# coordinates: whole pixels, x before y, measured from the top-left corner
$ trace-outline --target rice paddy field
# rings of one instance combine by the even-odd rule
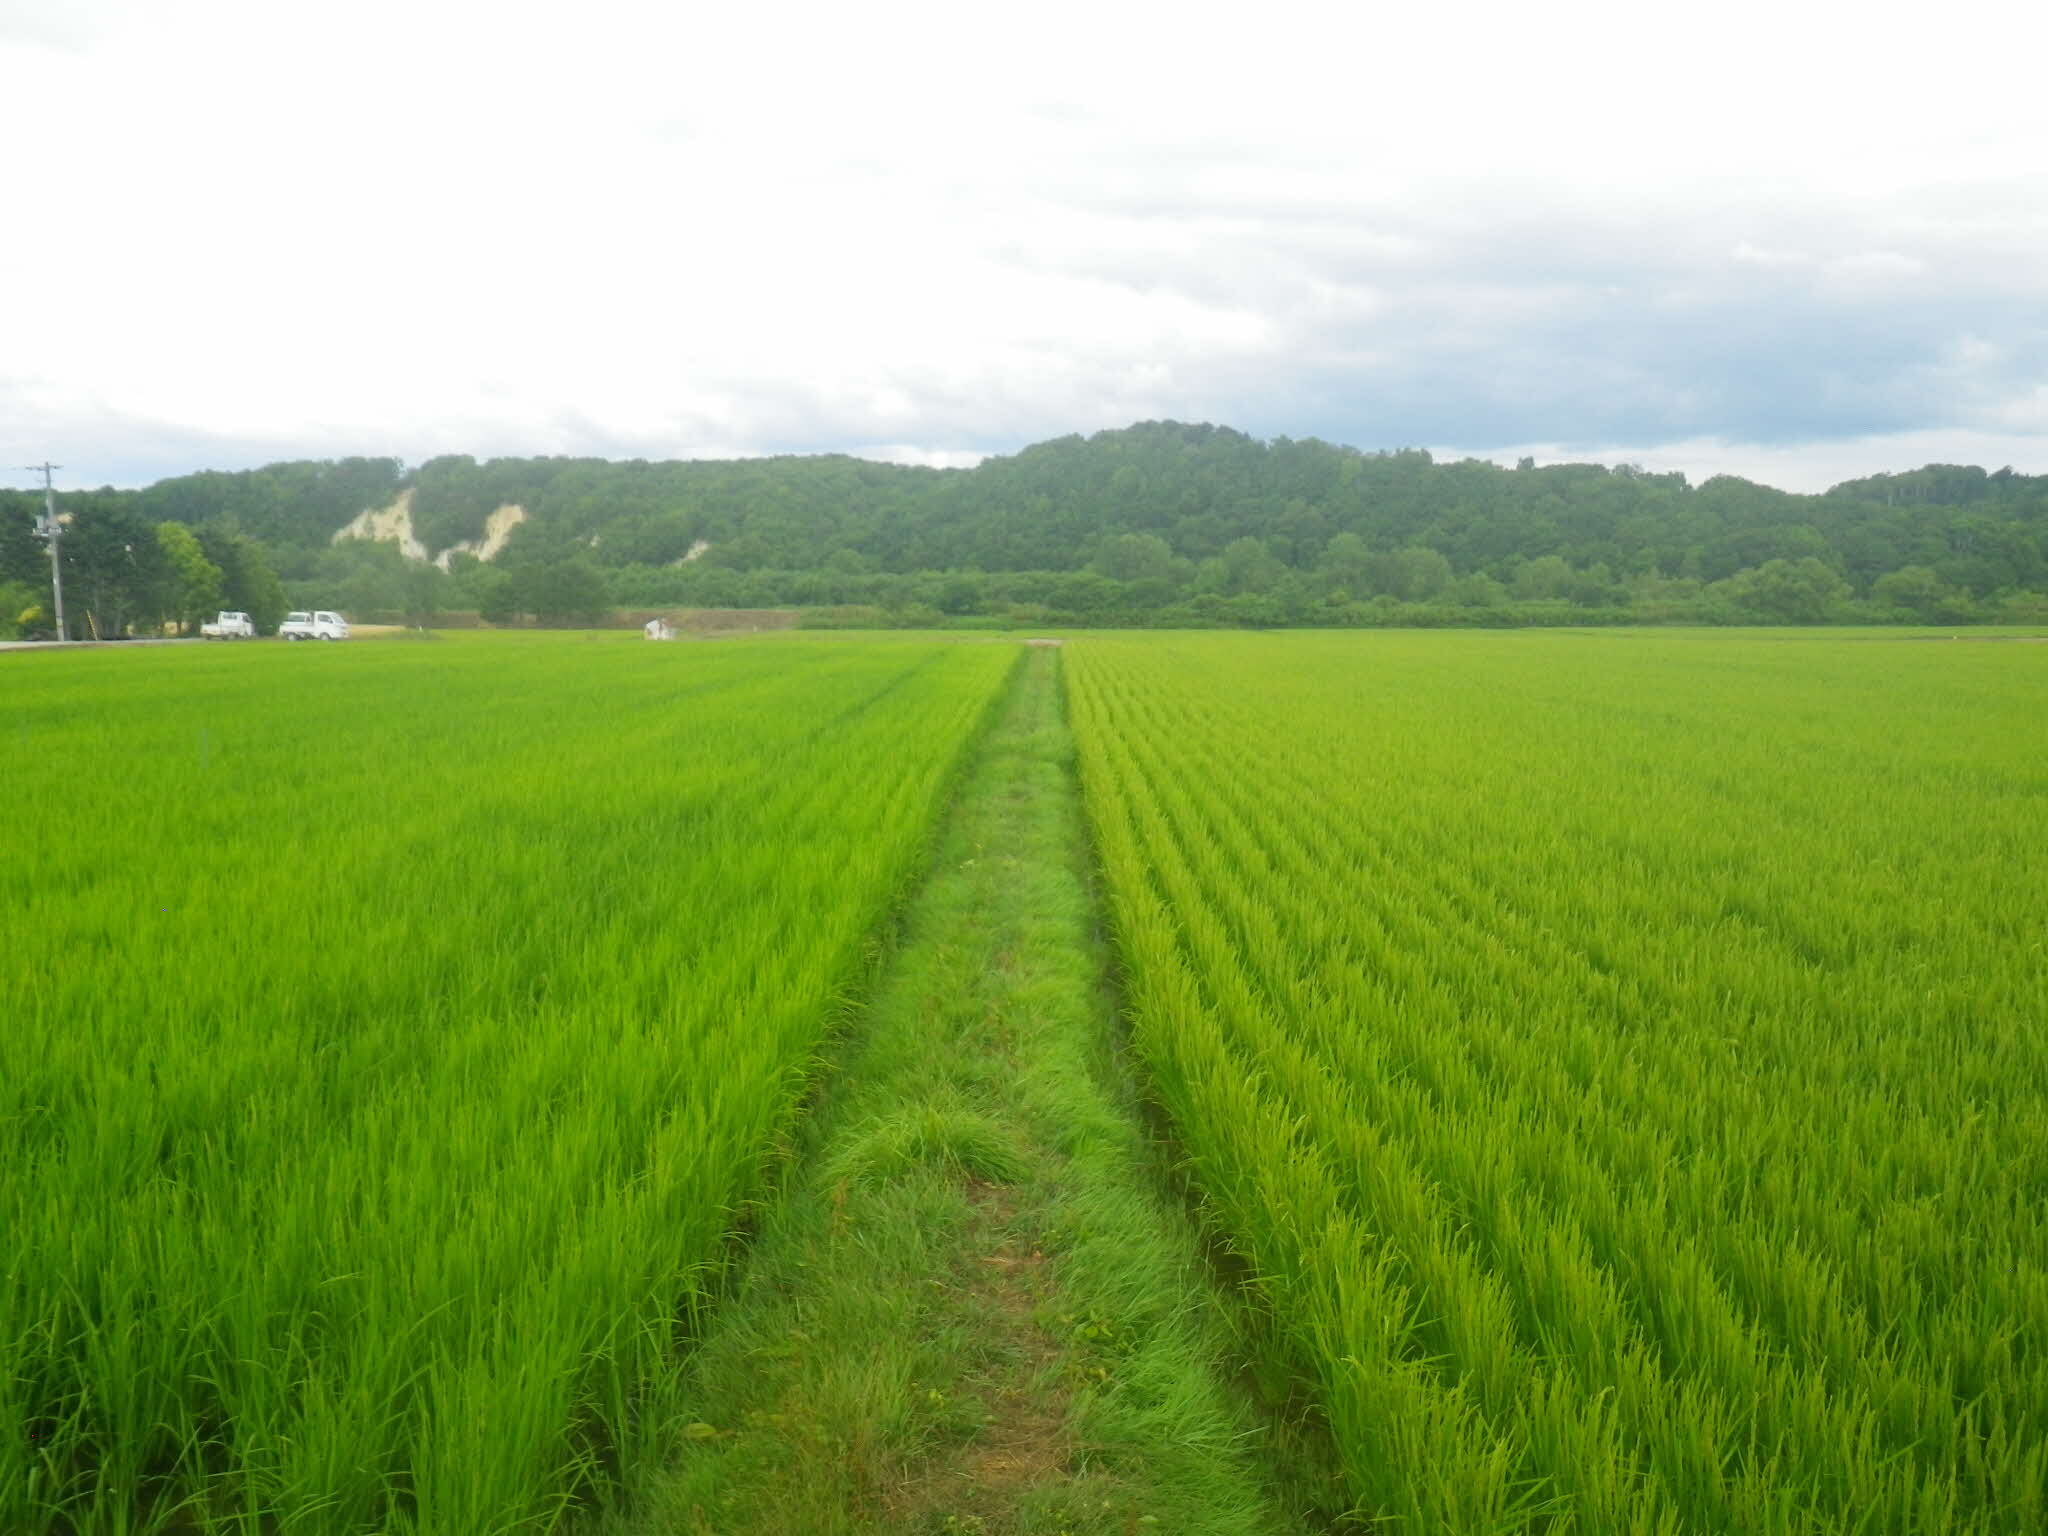
[[[1261,1366],[1325,1443],[1339,1525],[1410,1533],[2024,1533],[2048,1527],[2048,645],[1671,631],[1661,633],[1077,635],[1059,659],[1134,1058],[1202,1217],[1247,1284]],[[675,1384],[824,1043],[866,987],[971,752],[1016,673],[1017,647],[955,637],[777,637],[657,646],[616,635],[505,635],[0,657],[0,735],[16,772],[0,855],[0,1532],[494,1535],[567,1529],[683,1431]]]
[[[2028,1532],[2048,1529],[2048,924],[2048,651],[2039,646],[1676,634],[1107,637],[1067,651],[1071,710],[1138,1043],[1216,1228],[1254,1272],[1277,1351],[1311,1385],[1357,1516],[1411,1532]]]
[[[0,872],[0,1532],[248,1531],[489,1533],[542,1529],[666,1429],[661,1396],[722,1249],[841,997],[864,980],[877,927],[911,878],[957,765],[1016,657],[1009,648],[908,643],[650,646],[611,637],[518,637],[11,657],[0,675],[0,724],[17,774]]]

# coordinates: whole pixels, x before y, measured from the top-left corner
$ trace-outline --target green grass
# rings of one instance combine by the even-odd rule
[[[716,1267],[830,1017],[867,977],[875,930],[924,864],[933,818],[1014,660],[1014,651],[936,644],[647,646],[623,637],[519,637],[320,647],[175,648],[9,658],[0,687],[0,736],[37,775],[7,819],[0,877],[0,1233],[0,1529],[12,1533],[239,1531],[486,1533],[547,1528],[572,1501],[604,1498],[618,1472],[669,1431],[676,1357],[699,1325]]]
[[[1108,993],[1053,653],[1036,651],[973,770],[870,1006],[861,1013],[796,1138],[797,1157],[784,1196],[765,1211],[737,1299],[719,1314],[693,1366],[689,1402],[697,1426],[618,1532],[837,1533],[1248,1533],[1300,1528],[1270,1485],[1269,1462],[1253,1422],[1218,1378],[1236,1348],[1183,1218],[1162,1195],[1152,1153],[1139,1130]]]
[[[647,646],[630,635],[519,635],[0,657],[0,737],[20,771],[0,861],[0,1532],[91,1533],[907,1532],[1090,1536],[1294,1531],[1333,1517],[1414,1533],[2020,1533],[2048,1528],[2048,960],[2037,910],[2048,881],[2048,648],[1869,634],[1608,632],[1075,636],[1060,653],[901,634]],[[1247,1305],[1219,1293],[1170,1191],[1184,1180]],[[1226,1380],[1234,1366],[1282,1401],[1261,1415]]]
[[[1140,1049],[1221,1234],[1255,1270],[1271,1310],[1274,1353],[1304,1381],[1328,1422],[1358,1516],[1407,1531],[2028,1532],[2048,1527],[2048,1063],[2039,1047],[2048,983],[2038,910],[2048,871],[2041,721],[2048,716],[2048,650],[2023,645],[1882,645],[1818,635],[1106,637],[1067,649],[1087,801],[1109,884]]]

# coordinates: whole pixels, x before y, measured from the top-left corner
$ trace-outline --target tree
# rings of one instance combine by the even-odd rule
[[[1880,577],[1873,583],[1871,595],[1882,606],[1906,612],[1922,622],[1938,622],[1953,613],[1961,594],[1932,569],[1925,566],[1908,566]]]
[[[414,628],[425,629],[433,627],[450,583],[449,575],[431,562],[410,562],[400,578],[406,622]]]
[[[248,613],[260,634],[274,633],[288,611],[289,603],[281,581],[271,563],[264,546],[253,540],[216,527],[201,528],[198,536],[207,557],[221,569],[223,578],[223,607]]]
[[[1545,600],[1563,598],[1570,589],[1573,573],[1568,563],[1557,555],[1546,555],[1523,563],[1514,570],[1511,584],[1514,597],[1523,600]]]
[[[84,612],[83,633],[93,638],[113,638],[127,635],[135,621],[154,618],[168,583],[168,563],[151,526],[117,493],[75,493],[66,499],[72,516],[60,545],[68,607],[74,600]]]
[[[0,578],[0,638],[14,639],[26,630],[39,627],[43,620],[42,595],[36,587],[28,583]]]
[[[580,560],[602,566],[610,593],[639,601],[731,604],[792,601],[959,606],[942,573],[983,573],[980,605],[1046,604],[1049,580],[1086,569],[1109,586],[1073,590],[1140,620],[1202,593],[1293,602],[1287,576],[1306,571],[1319,618],[1366,622],[1360,600],[1376,592],[1395,605],[1457,601],[1472,573],[1510,584],[1521,601],[1653,606],[1667,620],[1735,612],[1776,619],[1814,606],[1783,570],[1815,559],[1867,596],[1885,575],[1922,567],[1960,595],[1945,609],[1910,582],[1886,589],[1936,614],[2003,613],[2010,593],[2048,587],[2048,477],[1941,466],[1844,484],[1822,496],[1798,496],[1723,475],[1690,489],[1682,477],[1586,464],[1437,463],[1423,452],[1369,453],[1312,440],[1260,440],[1219,428],[1151,421],[1123,430],[1058,439],[957,472],[875,464],[835,456],[713,463],[444,457],[410,472],[391,458],[297,463],[179,477],[136,492],[67,493],[71,512],[126,511],[192,528],[227,586],[225,606],[244,606],[221,536],[263,540],[265,566],[306,603],[421,612],[420,602],[482,607],[479,576],[430,593],[388,549],[337,556],[331,536],[359,513],[409,491],[416,535],[437,549],[481,533],[493,509],[516,502],[528,517],[494,561],[508,573]],[[0,489],[0,579],[47,582],[45,549],[29,530],[41,496]],[[168,575],[123,613],[124,622],[181,608],[174,565],[160,548],[148,561]],[[1644,584],[1657,574],[1700,583],[1679,593]],[[519,578],[558,608],[550,576]],[[495,590],[490,602],[508,612],[526,597]],[[1705,585],[1742,579],[1706,598]]]
[[[1371,551],[1365,540],[1355,532],[1339,532],[1329,540],[1317,564],[1317,571],[1333,594],[1341,594],[1345,597],[1362,596],[1369,590]]]
[[[1810,557],[1793,560],[1776,559],[1715,584],[1713,591],[1732,600],[1743,612],[1769,622],[1801,624],[1824,622],[1834,605],[1849,593],[1847,585],[1838,574],[1820,560]]]
[[[521,584],[510,571],[483,564],[477,568],[469,579],[480,617],[491,625],[507,625],[517,621],[522,611]]]
[[[444,569],[448,578],[441,599],[451,608],[481,611],[484,605],[483,593],[495,569],[467,551],[458,551],[448,556]]]
[[[270,555],[253,539],[238,539],[234,548],[237,565],[220,567],[227,576],[227,601],[249,615],[259,634],[273,636],[292,604],[285,597],[285,586],[270,564]]]
[[[1465,607],[1488,609],[1498,607],[1507,601],[1508,591],[1502,584],[1483,573],[1476,573],[1457,579],[1449,593],[1451,600]]]
[[[311,579],[292,584],[296,607],[337,607],[361,617],[369,613],[395,611],[404,607],[406,571],[413,564],[395,543],[352,539],[333,545],[318,556]]]
[[[31,583],[48,582],[49,569],[46,545],[33,531],[42,507],[40,495],[32,499],[20,493],[0,491],[0,579]]]
[[[1425,601],[1440,594],[1450,583],[1453,573],[1449,560],[1437,550],[1424,547],[1410,547],[1373,555],[1367,560],[1366,591],[1374,595],[1387,595],[1402,601]]]
[[[563,560],[527,565],[515,573],[521,611],[531,612],[543,625],[588,625],[600,621],[610,603],[604,577],[589,561],[579,556]]]
[[[1604,562],[1597,562],[1588,569],[1574,574],[1566,594],[1573,603],[1583,607],[1624,606],[1630,600],[1627,589],[1615,581],[1609,568]]]
[[[1270,553],[1263,540],[1253,537],[1242,537],[1226,545],[1219,558],[1221,589],[1230,596],[1263,594],[1272,591],[1286,571],[1286,566]]]
[[[948,615],[958,615],[976,612],[981,608],[983,600],[983,584],[979,574],[959,572],[950,574],[940,586],[935,606]]]
[[[1118,582],[1168,581],[1172,579],[1174,558],[1172,549],[1165,539],[1151,533],[1129,533],[1116,535],[1104,541],[1093,565],[1103,575]]]
[[[225,596],[225,580],[222,568],[209,559],[192,530],[177,522],[158,523],[155,532],[170,576],[169,612],[187,633],[219,611]]]

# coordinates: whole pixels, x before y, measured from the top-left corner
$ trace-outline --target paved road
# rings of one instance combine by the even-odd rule
[[[93,648],[124,648],[141,646],[196,644],[203,643],[198,637],[176,637],[172,638],[143,638],[115,641],[86,641],[40,642],[26,641],[0,642],[0,651],[48,651]]]

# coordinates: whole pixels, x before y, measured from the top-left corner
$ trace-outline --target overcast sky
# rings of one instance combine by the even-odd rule
[[[1262,4],[705,4],[491,0],[0,0],[0,154],[9,209],[0,246],[0,462],[62,461],[61,484],[139,484],[172,473],[350,453],[687,457],[830,450],[953,465],[1057,435],[1168,417],[1352,444],[1737,472],[1799,490],[1937,459],[2048,472],[2048,20],[2018,2],[1829,3]]]

